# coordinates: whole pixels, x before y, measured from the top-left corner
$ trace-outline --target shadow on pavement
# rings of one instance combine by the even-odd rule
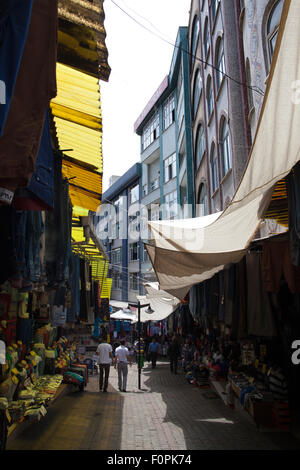
[[[189,383],[185,378],[183,369],[179,367],[177,375],[171,373],[167,360],[158,361],[157,368],[153,369],[146,364],[143,370],[143,385],[147,387],[151,393],[160,393],[166,406],[166,413],[163,421],[171,423],[183,434],[187,450],[194,450],[208,449],[223,450],[275,450],[300,449],[300,442],[289,433],[263,432],[257,429],[253,420],[247,412],[242,410],[232,410],[226,407],[220,397],[209,389],[202,389]]]
[[[98,378],[91,377],[85,392],[71,392],[60,399],[47,409],[47,415],[38,423],[31,426],[24,432],[17,437],[8,441],[7,450],[112,450],[120,448],[122,428],[120,421],[122,413],[124,399],[121,394],[110,385],[106,394],[98,391]]]

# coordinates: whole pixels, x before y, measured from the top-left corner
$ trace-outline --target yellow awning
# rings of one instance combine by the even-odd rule
[[[111,278],[106,278],[104,283],[103,284],[101,291],[101,298],[106,298],[110,299],[111,296],[112,280]]]
[[[70,197],[73,205],[96,212],[101,202],[103,161],[102,156],[102,121],[99,80],[89,75],[62,64],[57,63],[57,95],[51,102],[51,109],[53,116],[59,148],[65,157],[63,161],[63,175],[69,179],[70,187]]]
[[[89,214],[89,210],[87,209],[82,208],[78,206],[73,206],[73,216],[77,217],[84,216],[88,216]]]
[[[92,267],[92,274],[93,278],[97,279],[100,283],[101,285],[102,280],[105,280],[107,276],[108,269],[109,263],[103,258],[101,259],[93,259],[91,263]]]
[[[58,27],[58,61],[89,74],[90,75],[108,81],[110,73],[110,68],[108,62],[108,52],[105,42],[106,36],[106,32],[104,24],[105,16],[103,5],[104,0],[59,0],[58,5],[58,12],[59,16]]]
[[[62,164],[62,170],[63,174],[69,181],[69,192],[72,204],[95,212],[101,203],[102,187],[102,174],[94,171],[84,166],[78,162],[70,161],[64,157]]]
[[[284,179],[279,181],[278,182],[274,190],[270,204],[264,218],[267,219],[274,219],[278,223],[286,227],[289,227],[288,206],[287,193],[286,180]]]

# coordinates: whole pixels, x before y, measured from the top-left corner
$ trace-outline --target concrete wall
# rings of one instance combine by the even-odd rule
[[[269,58],[267,50],[266,33],[268,15],[277,0],[245,0],[245,8],[241,15],[240,22],[243,39],[244,54],[245,60],[245,67],[248,59],[250,65],[251,81],[251,85],[260,89],[264,92],[266,88],[266,80],[270,67]],[[263,96],[255,91],[251,91],[253,98],[254,109],[249,117],[249,122],[251,129],[252,141],[254,138],[263,100]]]
[[[191,90],[193,90],[195,77],[198,69],[200,70],[202,79],[202,92],[197,112],[193,122],[193,137],[194,155],[196,151],[196,142],[197,130],[200,123],[204,125],[205,130],[206,152],[198,168],[195,168],[195,191],[196,201],[198,200],[200,187],[202,183],[207,185],[209,200],[209,212],[215,212],[224,208],[226,204],[232,197],[240,179],[247,160],[248,151],[246,141],[246,134],[244,120],[242,87],[224,76],[219,91],[216,84],[217,72],[211,65],[217,67],[216,58],[218,40],[222,39],[224,51],[225,73],[240,81],[240,70],[238,50],[238,21],[235,14],[235,0],[219,1],[215,18],[211,18],[210,5],[210,0],[192,0],[191,5],[189,27],[189,42],[191,51],[192,29],[193,21],[196,14],[200,19],[200,31],[198,44],[196,52],[196,56],[201,58],[204,63],[196,59],[193,65],[191,76]],[[232,169],[222,178],[220,139],[220,126],[222,118],[226,120],[229,126],[232,163]],[[217,152],[218,164],[219,188],[212,195],[212,180],[210,158],[213,143]],[[208,117],[207,106],[207,83],[209,75],[212,79],[214,108],[212,114]],[[209,51],[205,58],[203,41],[205,24],[208,19],[210,34]]]

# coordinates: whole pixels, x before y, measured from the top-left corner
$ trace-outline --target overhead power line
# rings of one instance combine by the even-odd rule
[[[246,83],[240,81],[232,77],[208,62],[204,60],[198,56],[193,54],[187,50],[184,49],[168,40],[164,38],[160,35],[150,29],[135,18],[118,4],[114,0],[110,1],[117,7],[126,15],[132,20],[144,29],[161,40],[175,48],[180,49],[187,54],[193,58],[198,60],[204,64],[212,68],[226,77],[230,80],[234,82],[239,85],[244,86],[261,95],[264,96],[264,92],[260,88],[256,86],[252,86]]]

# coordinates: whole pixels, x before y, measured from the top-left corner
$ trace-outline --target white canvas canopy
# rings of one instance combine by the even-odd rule
[[[300,158],[300,6],[300,0],[285,0],[277,42],[258,126],[250,157],[242,179],[230,205],[221,213],[200,218],[170,221],[154,221],[149,223],[155,246],[146,245],[153,266],[160,284],[160,288],[179,298],[183,298],[194,284],[204,281],[223,269],[226,264],[240,262],[261,223],[272,196],[275,184],[287,175]]]
[[[110,315],[110,318],[116,320],[121,320],[134,321],[136,318],[134,314],[124,313],[123,310],[120,310]]]
[[[124,302],[120,301],[110,300],[110,303],[109,301],[110,306],[114,307],[115,308],[124,309],[122,308],[127,308],[128,304],[128,302]]]
[[[147,307],[141,309],[141,322],[153,321],[154,322],[161,321],[165,319],[175,311],[179,304],[179,300],[172,295],[159,289],[158,283],[150,283],[145,285],[145,289],[147,292],[146,296],[137,296],[137,298],[142,304],[149,303],[151,308],[154,312],[151,314],[146,313]],[[137,317],[137,310],[136,315]]]

